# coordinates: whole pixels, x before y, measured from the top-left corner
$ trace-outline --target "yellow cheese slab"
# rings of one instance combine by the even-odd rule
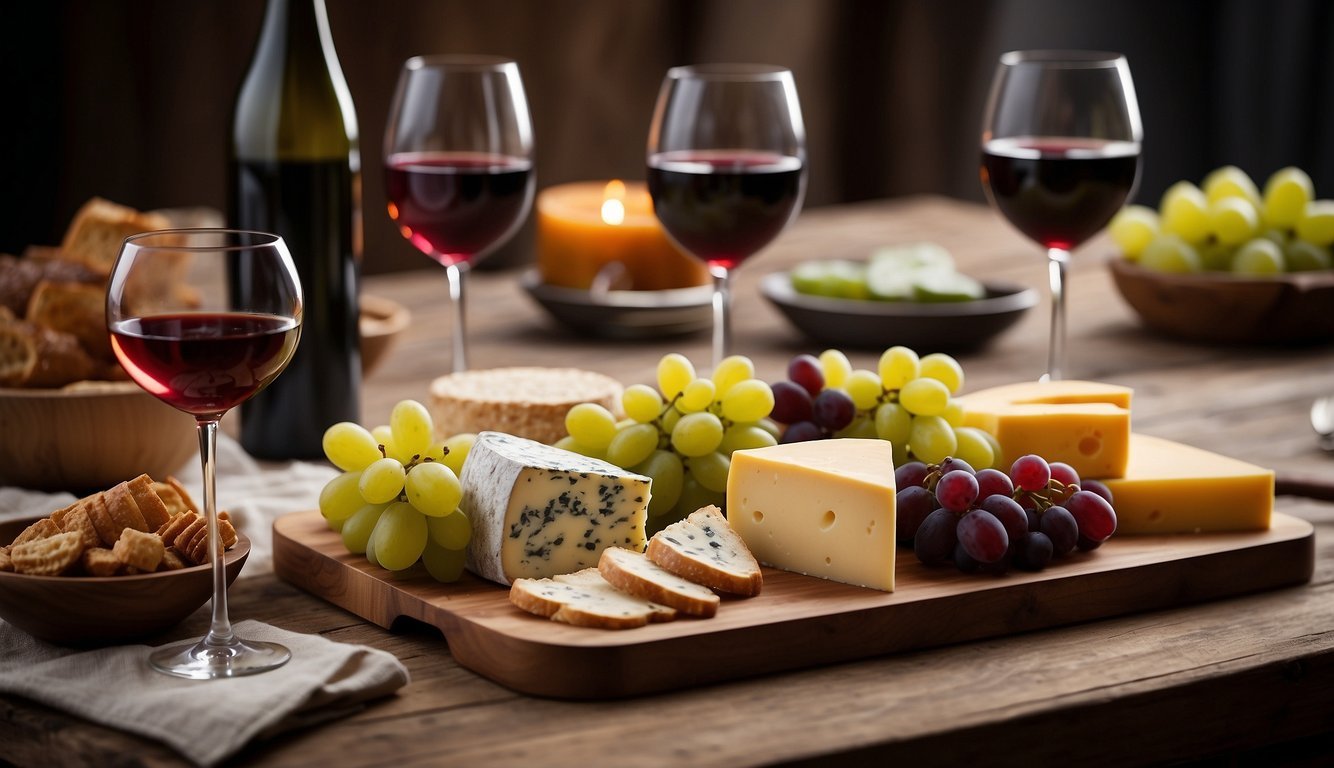
[[[891,443],[876,439],[835,439],[794,443],[733,452],[728,478],[727,503],[728,521],[760,562],[777,568],[849,584],[887,591],[894,590],[896,507],[896,493]]]
[[[987,430],[996,437],[1002,449],[996,465],[1005,470],[1021,455],[1036,454],[1048,460],[1069,463],[1083,478],[1121,477],[1126,472],[1130,434],[1130,409],[1132,390],[1126,387],[1086,381],[1057,381],[1053,382],[1025,382],[978,391],[960,398],[964,410],[963,425]]]
[[[1112,492],[1118,520],[1117,535],[1267,530],[1270,526],[1274,497],[1274,472],[1239,460],[1157,437],[1135,434],[1130,440],[1130,462],[1125,478],[1103,480]]]

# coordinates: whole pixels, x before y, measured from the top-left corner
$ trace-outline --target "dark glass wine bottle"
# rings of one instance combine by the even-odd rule
[[[305,304],[301,338],[296,353],[283,375],[241,407],[241,443],[251,455],[270,459],[319,458],[323,431],[334,422],[358,420],[361,372],[358,324],[358,286],[361,252],[360,162],[355,113],[330,35],[324,0],[269,0],[257,48],[236,102],[229,162],[229,222],[235,227],[276,233],[286,240],[303,286]],[[231,274],[231,291],[248,290],[243,266]]]

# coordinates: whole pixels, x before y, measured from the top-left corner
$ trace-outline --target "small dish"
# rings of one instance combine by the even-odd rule
[[[663,290],[609,290],[601,292],[587,291],[544,284],[536,269],[529,269],[521,276],[520,283],[527,293],[555,319],[575,331],[603,338],[627,340],[685,334],[709,328],[712,322],[712,288],[708,286]]]
[[[362,375],[368,375],[375,370],[396,344],[399,337],[410,323],[411,315],[408,309],[393,300],[375,295],[361,294],[360,299],[359,327],[361,348]]]
[[[0,571],[0,617],[35,637],[60,645],[89,647],[115,644],[158,634],[178,624],[210,599],[212,592],[212,568],[207,564],[171,571],[112,577],[38,576]],[[250,553],[251,542],[243,533],[238,532],[238,542],[224,554],[228,585],[236,578]],[[0,542],[8,543],[36,518],[0,523]]]
[[[969,301],[928,303],[827,298],[801,294],[793,290],[788,272],[774,272],[761,279],[760,292],[784,314],[793,325],[813,340],[826,344],[865,349],[881,349],[894,345],[933,350],[963,350],[981,346],[1011,326],[1039,300],[1035,290],[1005,283],[985,282],[986,298]]]

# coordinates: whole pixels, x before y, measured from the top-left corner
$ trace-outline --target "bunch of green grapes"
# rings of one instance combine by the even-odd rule
[[[685,356],[674,353],[662,357],[657,368],[657,389],[641,384],[629,386],[622,395],[622,408],[627,417],[619,422],[607,408],[589,402],[573,406],[565,418],[568,435],[555,446],[608,461],[652,479],[652,494],[649,506],[649,534],[708,504],[724,507],[730,458],[734,450],[776,445],[779,427],[768,418],[775,398],[768,384],[756,378],[753,362],[742,355],[724,358],[710,377],[698,377],[692,363]]]
[[[995,438],[984,430],[962,426],[964,408],[953,396],[964,386],[964,370],[954,358],[941,352],[922,356],[907,347],[895,346],[886,350],[879,359],[877,370],[853,369],[846,355],[837,349],[825,350],[820,356],[798,355],[788,364],[788,380],[772,384],[775,401],[772,419],[787,425],[781,436],[782,443],[834,437],[879,438],[891,441],[896,466],[915,460],[936,464],[953,455],[977,469],[993,467],[1000,450]]]
[[[1129,259],[1156,271],[1180,273],[1215,271],[1246,275],[1265,275],[1332,268],[1331,246],[1334,242],[1334,200],[1316,200],[1310,176],[1297,167],[1285,167],[1269,177],[1262,193],[1244,171],[1232,165],[1211,171],[1199,188],[1187,180],[1176,183],[1165,192],[1158,211],[1139,205],[1126,206],[1109,224],[1109,234]]]
[[[458,434],[442,442],[434,442],[432,418],[426,408],[414,400],[403,400],[392,409],[390,423],[370,430],[349,421],[330,425],[323,437],[323,450],[330,461],[344,472],[329,482],[321,491],[318,507],[332,530],[339,532],[349,552],[365,555],[369,561],[391,571],[405,570],[420,561],[431,576],[442,582],[456,581],[463,571],[466,549],[472,534],[470,520],[459,507],[464,492],[458,477],[476,435]]]

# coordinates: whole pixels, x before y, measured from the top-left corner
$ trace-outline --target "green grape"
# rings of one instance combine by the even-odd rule
[[[427,528],[431,539],[437,546],[451,550],[461,550],[466,548],[472,536],[472,529],[470,521],[467,515],[459,509],[455,509],[448,514],[440,517],[430,517],[426,519]]]
[[[824,374],[826,388],[841,388],[852,369],[851,363],[843,352],[836,349],[827,349],[820,354],[818,358]]]
[[[965,380],[964,371],[956,359],[949,355],[942,353],[933,353],[922,357],[920,363],[920,377],[935,379],[945,384],[950,394],[957,394],[962,388]]]
[[[1260,276],[1279,274],[1284,271],[1283,253],[1279,246],[1267,239],[1257,238],[1246,243],[1236,250],[1231,265],[1231,273],[1238,274]]]
[[[430,576],[437,581],[447,583],[457,582],[462,575],[466,561],[466,549],[453,550],[439,546],[429,538],[421,554],[421,562]]]
[[[1203,192],[1188,181],[1180,181],[1173,185],[1165,192],[1159,207],[1160,211],[1160,228],[1163,233],[1176,235],[1187,242],[1194,243],[1202,242],[1209,234],[1208,202]]]
[[[651,496],[648,507],[649,515],[664,515],[674,508],[680,496],[684,475],[684,469],[681,458],[671,451],[657,450],[644,462],[634,467],[632,471],[651,478]]]
[[[878,439],[874,417],[859,415],[843,429],[835,433],[835,437],[844,438],[871,439]]]
[[[413,400],[403,400],[395,405],[390,414],[390,428],[394,444],[399,452],[409,457],[424,454],[432,443],[433,424],[430,412],[420,403]]]
[[[1225,272],[1230,270],[1235,247],[1225,245],[1215,242],[1206,242],[1198,247],[1197,251],[1202,269],[1208,271]]]
[[[1216,169],[1208,174],[1202,182],[1201,188],[1210,204],[1225,199],[1242,199],[1258,208],[1261,204],[1261,197],[1259,191],[1253,181],[1246,173],[1236,166],[1228,165]]]
[[[1202,271],[1202,264],[1198,251],[1185,240],[1176,235],[1167,234],[1154,239],[1140,256],[1140,264],[1147,269],[1169,273],[1188,273]]]
[[[781,437],[784,428],[772,419],[767,417],[757,421],[755,425],[767,432],[777,440]]]
[[[388,505],[384,504],[367,504],[362,507],[345,521],[341,530],[341,537],[347,550],[354,554],[362,554],[366,552],[369,539],[381,515]]]
[[[566,430],[578,443],[599,452],[604,452],[616,432],[616,419],[605,407],[595,403],[581,403],[572,407],[567,413],[565,420]]]
[[[677,517],[684,517],[704,507],[711,505],[722,507],[725,505],[725,492],[714,491],[707,488],[697,479],[688,473],[683,480],[680,496],[675,506]]]
[[[1003,457],[1001,447],[997,438],[991,433],[985,430],[978,428],[968,428],[975,429],[977,433],[987,441],[991,448],[996,464],[1000,463]]]
[[[1298,167],[1286,167],[1272,174],[1266,183],[1263,198],[1263,214],[1267,225],[1293,229],[1305,212],[1306,205],[1314,199],[1314,186],[1309,176]]]
[[[900,389],[908,382],[919,377],[920,373],[920,359],[916,352],[909,348],[901,346],[891,346],[881,355],[878,365],[878,371],[884,390],[895,390]]]
[[[877,373],[864,369],[858,369],[851,372],[845,382],[845,389],[858,410],[868,410],[874,408],[879,402],[885,391],[880,377]]]
[[[723,438],[717,450],[730,457],[733,451],[772,446],[777,444],[777,437],[757,424],[735,423],[725,429]]]
[[[717,451],[689,459],[689,473],[701,485],[710,490],[718,492],[725,492],[727,488],[727,482],[730,465],[730,459]]]
[[[774,395],[769,385],[762,380],[751,378],[734,384],[722,398],[721,409],[724,417],[734,422],[746,423],[755,422],[769,415],[774,405]]]
[[[657,375],[658,387],[664,397],[669,400],[675,397],[691,382],[696,379],[696,373],[694,367],[688,359],[679,353],[670,353],[660,359],[657,369]]]
[[[461,433],[448,437],[442,445],[446,450],[442,463],[449,467],[457,477],[461,477],[464,464],[477,437],[476,433]]]
[[[341,533],[346,520],[336,520],[325,517],[325,520],[328,528],[335,533]]]
[[[1211,203],[1208,212],[1211,231],[1217,241],[1225,245],[1236,245],[1247,241],[1259,234],[1261,222],[1256,207],[1247,199],[1240,197],[1224,197]]]
[[[721,443],[723,432],[722,423],[716,415],[706,412],[685,414],[677,423],[671,433],[671,445],[680,454],[687,457],[696,457],[715,451]]]
[[[732,387],[741,382],[754,378],[755,370],[753,362],[747,357],[739,355],[733,355],[722,359],[712,374],[712,380],[716,390],[716,396],[720,398],[725,397]]]
[[[1130,205],[1125,207],[1114,216],[1108,226],[1108,234],[1129,260],[1136,260],[1150,241],[1160,233],[1160,222],[1158,213],[1151,208],[1141,205]]]
[[[645,423],[654,421],[661,413],[663,406],[663,400],[658,391],[649,386],[641,384],[635,384],[625,389],[622,395],[622,408],[628,417],[638,422]]]
[[[660,433],[657,425],[636,423],[617,432],[609,444],[606,452],[607,460],[616,465],[625,468],[634,466],[644,461],[658,448]]]
[[[976,470],[992,467],[996,464],[996,455],[990,442],[987,438],[987,433],[980,429],[968,427],[955,427],[955,434],[957,445],[954,456],[965,461]]]
[[[383,456],[399,459],[401,461],[409,457],[404,457],[398,449],[392,435],[391,428],[387,425],[380,425],[370,431],[378,446],[383,446]]]
[[[572,437],[567,435],[556,442],[553,447],[592,458],[605,459],[605,452],[599,451],[581,443]]]
[[[453,471],[443,463],[428,462],[416,465],[408,472],[404,484],[408,502],[421,513],[433,517],[443,517],[456,509],[461,501],[463,493],[462,485]]]
[[[323,516],[328,520],[345,520],[366,504],[359,489],[359,482],[362,473],[358,471],[341,474],[328,482],[322,489],[319,495],[318,506]]]
[[[380,516],[372,534],[374,554],[380,566],[391,571],[403,570],[415,564],[420,558],[428,537],[428,529],[426,518],[409,504],[404,502],[396,502],[389,505]]]
[[[359,485],[360,492],[366,502],[374,504],[386,503],[397,497],[404,487],[405,470],[402,463],[393,458],[386,457],[372,463],[361,474]]]
[[[708,408],[713,401],[716,394],[716,387],[711,379],[696,379],[685,386],[676,402],[676,408],[684,414],[701,412]]]
[[[346,471],[360,471],[373,462],[382,457],[376,440],[363,426],[350,422],[340,422],[330,426],[324,433],[322,440],[323,451],[330,462],[340,469]]]
[[[1286,269],[1293,272],[1329,269],[1334,266],[1334,261],[1331,257],[1331,251],[1329,247],[1315,245],[1298,239],[1294,239],[1288,243],[1284,250],[1284,260]]]
[[[1260,232],[1258,236],[1273,241],[1282,248],[1286,248],[1291,239],[1290,234],[1287,230],[1276,228],[1269,228]]]
[[[945,383],[933,378],[917,378],[904,385],[899,394],[899,403],[915,416],[937,416],[943,413],[949,403],[950,393]]]
[[[1316,200],[1307,204],[1301,217],[1297,222],[1295,230],[1298,238],[1315,245],[1328,246],[1334,243],[1334,200]]]
[[[957,399],[951,398],[945,409],[940,415],[953,427],[960,427],[963,423],[965,410],[963,404]]]
[[[907,444],[912,426],[913,418],[906,408],[898,403],[884,403],[877,408],[874,420],[877,437],[889,441],[895,446]]]
[[[366,560],[372,565],[379,567],[380,565],[376,551],[375,531],[372,530],[366,542],[364,553]]]
[[[444,441],[434,441],[420,457],[421,462],[428,460],[443,463],[446,454]]]
[[[938,463],[947,457],[953,455],[957,449],[957,440],[953,428],[940,416],[925,415],[914,418],[908,444],[912,453],[917,459],[929,463]]]
[[[892,455],[892,460],[895,466],[900,466],[914,459],[909,454],[908,447],[906,442],[902,443],[894,443],[891,445]]]

